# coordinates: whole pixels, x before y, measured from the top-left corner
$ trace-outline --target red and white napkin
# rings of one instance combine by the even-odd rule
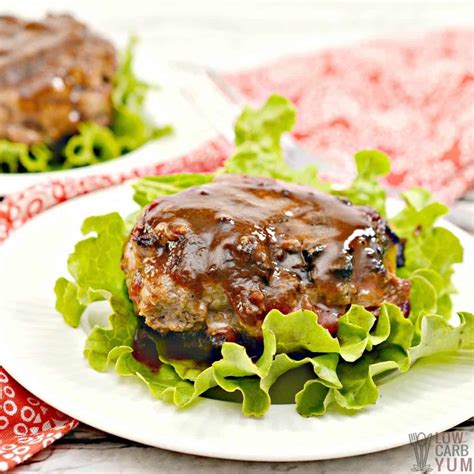
[[[35,397],[15,381],[4,369],[0,367],[0,472],[5,471],[27,460],[34,454],[44,449],[75,427],[78,422],[51,407]]]
[[[387,181],[395,187],[406,188],[421,186],[433,191],[439,200],[450,203],[464,194],[474,183],[474,29],[437,32],[409,39],[375,40],[359,46],[350,46],[309,55],[285,58],[260,68],[230,76],[229,80],[246,96],[257,102],[264,100],[270,92],[277,92],[288,97],[298,107],[298,119],[293,135],[303,147],[334,165],[337,180],[350,177],[354,172],[352,155],[360,149],[380,149],[392,157],[392,172]]]
[[[298,107],[298,121],[293,135],[302,145],[321,159],[330,161],[337,173],[337,181],[353,175],[352,155],[356,150],[367,148],[379,148],[392,157],[392,172],[388,179],[389,184],[402,188],[418,185],[429,188],[441,199],[449,203],[460,196],[474,184],[474,73],[474,30],[452,30],[425,35],[416,39],[374,41],[354,47],[340,48],[310,55],[287,58],[251,71],[229,75],[228,80],[253,101],[263,101],[271,92],[278,92],[290,98]],[[219,139],[207,143],[191,154],[173,161],[116,175],[89,177],[77,180],[55,180],[7,197],[0,204],[0,242],[6,239],[10,232],[46,209],[72,198],[140,176],[178,172],[198,172],[211,171],[220,166],[231,150],[231,145]],[[58,412],[29,393],[0,368],[0,472],[24,461],[75,427],[76,421]]]

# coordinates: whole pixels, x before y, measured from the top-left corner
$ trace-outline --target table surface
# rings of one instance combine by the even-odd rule
[[[288,53],[307,51],[362,40],[379,35],[407,33],[449,26],[472,26],[474,9],[473,2],[464,0],[390,0],[382,2],[373,0],[350,1],[346,0],[319,1],[301,0],[248,0],[230,1],[202,0],[198,2],[169,0],[158,2],[143,0],[126,1],[68,0],[17,0],[9,3],[7,10],[0,2],[0,13],[11,13],[32,17],[41,15],[46,11],[69,11],[77,14],[91,24],[117,38],[134,31],[142,38],[141,57],[155,57],[162,61],[189,61],[226,70],[248,67]],[[371,472],[405,473],[410,471],[415,461],[413,450],[410,445],[378,453],[343,459],[298,463],[260,463],[217,460],[175,453],[145,446],[115,437],[80,424],[78,428],[15,470],[19,472],[62,472],[66,473],[111,472],[214,472],[218,473],[265,472],[295,472],[336,473]],[[472,457],[474,436],[474,418],[452,429],[463,432]],[[430,451],[430,460],[436,468]]]
[[[409,473],[415,463],[413,448],[409,445],[373,454],[339,459],[309,462],[266,463],[219,460],[182,454],[145,446],[115,437],[80,424],[78,428],[16,469],[15,472],[22,473],[42,472],[47,473],[55,472],[68,473],[145,473],[152,472],[161,473],[190,472],[197,474],[209,472],[227,474],[253,473],[258,474],[281,472],[302,473],[310,472],[315,474],[336,473],[391,473]],[[467,444],[471,458],[474,446],[474,417],[454,429],[449,431],[463,436],[463,444]],[[435,449],[431,448],[428,460],[436,473]]]

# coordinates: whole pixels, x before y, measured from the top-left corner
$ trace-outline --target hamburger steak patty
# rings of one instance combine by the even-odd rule
[[[126,283],[137,314],[145,319],[141,330],[151,329],[163,339],[180,337],[189,340],[186,335],[197,333],[214,343],[262,338],[261,325],[269,310],[277,309],[286,314],[299,309],[310,309],[317,313],[319,322],[333,334],[337,331],[338,319],[352,303],[362,305],[376,314],[382,302],[389,301],[408,311],[409,282],[395,276],[398,240],[378,213],[369,207],[353,205],[348,201],[305,187],[264,178],[230,175],[222,175],[209,184],[191,188],[174,195],[160,197],[145,207],[125,246],[122,267],[126,275]]]
[[[116,69],[116,53],[111,43],[95,35],[84,25],[68,15],[48,15],[42,22],[27,21],[10,16],[0,16],[0,138],[28,144],[41,143],[52,143],[77,132],[78,123],[89,120],[108,127],[112,121],[112,79]]]

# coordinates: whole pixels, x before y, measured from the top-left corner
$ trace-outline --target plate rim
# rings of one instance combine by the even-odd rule
[[[3,363],[2,365],[13,378],[36,397],[58,410],[79,422],[117,437],[151,447],[189,455],[220,459],[253,462],[282,462],[286,463],[316,461],[332,459],[338,459],[375,453],[408,445],[409,441],[406,435],[404,440],[394,435],[388,438],[384,438],[384,443],[374,443],[366,449],[360,448],[346,451],[342,454],[335,456],[330,452],[326,455],[313,455],[309,453],[305,455],[280,455],[269,457],[264,454],[250,457],[244,453],[238,454],[222,453],[211,449],[205,453],[198,448],[194,449],[188,447],[184,449],[175,443],[160,442],[153,445],[141,435],[125,433],[126,428],[115,428],[110,429],[109,420],[102,420],[102,415],[97,418],[89,420],[87,414],[76,417],[72,413],[67,403],[63,403],[57,394],[58,399],[56,403],[56,395],[47,397],[53,402],[46,401],[42,390],[33,385],[20,383],[21,375],[17,378],[15,370],[11,371]],[[432,433],[445,431],[469,419],[472,415],[462,414],[453,421],[452,416],[443,415],[443,423],[435,423],[430,421],[424,424],[426,432]],[[229,402],[207,399],[206,402],[216,404],[228,404]],[[0,350],[0,355],[3,361],[4,355]],[[157,403],[165,403],[160,400],[156,400]],[[107,373],[107,375],[113,375],[112,371]],[[398,441],[391,441],[394,437]]]

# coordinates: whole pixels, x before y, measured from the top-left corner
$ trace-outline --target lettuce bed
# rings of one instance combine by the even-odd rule
[[[354,305],[341,317],[336,338],[320,325],[314,312],[305,310],[286,315],[274,310],[267,315],[263,325],[264,351],[257,361],[251,360],[242,346],[227,342],[222,346],[222,359],[207,367],[192,361],[162,359],[160,371],[153,371],[132,358],[132,342],[137,322],[120,267],[123,245],[138,213],[125,220],[117,213],[88,217],[81,230],[87,238],[77,243],[67,262],[73,282],[61,277],[56,283],[57,307],[67,324],[77,327],[87,306],[98,300],[108,300],[112,309],[109,328],[94,327],[86,341],[84,354],[93,370],[104,371],[113,366],[117,374],[136,377],[145,383],[154,397],[184,408],[191,404],[202,394],[239,392],[244,416],[263,416],[272,402],[293,401],[302,416],[321,416],[332,403],[349,410],[359,410],[376,402],[382,374],[392,371],[406,372],[419,358],[442,352],[456,351],[461,348],[473,349],[473,314],[459,313],[459,325],[450,326],[453,265],[462,261],[463,250],[458,240],[449,230],[435,226],[436,219],[447,212],[446,206],[430,201],[430,195],[420,188],[401,194],[406,206],[389,223],[405,243],[405,262],[398,275],[411,280],[410,313],[406,319],[398,307],[386,302],[382,306],[378,318],[360,306]],[[236,123],[236,152],[216,174],[180,174],[145,178],[134,184],[136,202],[142,207],[159,196],[178,192],[191,186],[205,184],[221,172],[267,176],[308,185],[351,199],[354,203],[371,205],[385,216],[386,193],[376,179],[389,173],[389,159],[380,151],[362,151],[355,155],[358,176],[346,190],[336,190],[328,183],[321,182],[314,166],[294,171],[286,165],[280,145],[281,135],[291,129],[295,120],[295,110],[285,98],[273,95],[260,110],[245,109]],[[293,355],[302,352],[308,355],[303,358]]]
[[[79,125],[78,133],[69,138],[65,144],[53,147],[42,144],[29,146],[22,143],[15,143],[5,139],[0,139],[0,173],[41,172],[63,170],[95,164],[111,160],[136,149],[149,141],[171,133],[173,129],[169,126],[156,127],[144,115],[143,106],[146,95],[151,86],[136,77],[132,68],[134,46],[136,41],[132,39],[121,58],[119,66],[114,78],[112,98],[113,110],[112,124],[110,128],[99,125],[93,122],[84,122]]]

